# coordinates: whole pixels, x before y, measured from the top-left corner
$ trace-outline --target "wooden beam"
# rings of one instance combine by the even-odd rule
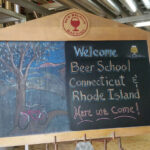
[[[0,147],[4,147],[17,146],[24,145],[29,144],[27,145],[39,144],[54,143],[56,137],[56,141],[59,143],[60,142],[64,142],[79,141],[84,140],[86,133],[86,138],[87,140],[91,140],[105,138],[116,138],[120,137],[133,136],[150,133],[150,126],[146,126],[148,127],[140,127],[122,128],[107,129],[95,130],[90,130],[80,131],[68,132],[49,134],[44,134],[34,135],[24,136],[12,137],[0,138]]]
[[[8,17],[4,18],[0,18],[0,24],[11,22],[19,21],[18,20],[18,19],[11,17]]]
[[[53,11],[51,11],[47,9],[32,2],[25,0],[7,0],[15,4],[17,4],[21,6],[30,10],[35,11],[38,13],[45,15],[53,14]]]
[[[0,8],[0,13],[14,18],[14,20],[18,19],[19,20],[22,22],[25,22],[26,20],[26,16],[13,12],[13,11],[2,8]],[[4,23],[3,20],[0,20],[0,23]],[[8,20],[5,19],[5,23],[7,21],[8,23]]]
[[[127,23],[138,22],[143,21],[150,20],[150,14],[145,15],[135,16],[134,16],[122,18],[116,19],[113,20],[116,21],[120,23]]]
[[[83,10],[87,11],[87,9],[81,6],[70,0],[55,0],[62,4],[71,8],[74,8]]]
[[[98,15],[99,16],[105,16],[106,13],[99,7],[93,2],[93,3],[86,0],[82,0],[78,1],[80,0],[75,0],[76,3],[80,4],[85,7],[91,12],[94,14]]]

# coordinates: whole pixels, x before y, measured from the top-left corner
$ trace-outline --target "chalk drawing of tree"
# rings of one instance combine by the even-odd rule
[[[57,46],[55,46],[55,43],[51,42],[1,42],[0,47],[0,72],[7,81],[9,81],[10,78],[14,78],[16,83],[16,109],[14,121],[15,127],[17,127],[18,123],[19,116],[20,112],[24,110],[25,106],[26,96],[26,83],[30,68],[33,63],[36,63],[41,61],[45,61],[50,53],[50,51],[54,51],[57,50]],[[66,114],[65,112],[61,111],[52,111],[54,112],[49,112],[48,117],[48,123],[54,116],[59,115]]]

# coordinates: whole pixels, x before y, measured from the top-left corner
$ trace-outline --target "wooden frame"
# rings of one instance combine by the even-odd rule
[[[88,40],[93,41],[126,40],[147,40],[148,45],[149,49],[149,57],[150,55],[150,33],[145,31],[121,24],[117,23],[113,21],[98,17],[81,11],[81,12],[85,14],[89,21],[90,26],[88,31],[85,36],[77,37],[70,36],[65,33],[62,27],[62,19],[65,15],[71,11],[75,11],[79,12],[79,10],[74,9],[72,10],[66,11],[56,14],[39,19],[27,22],[27,23],[20,24],[0,30],[0,41],[75,41],[79,40],[81,41]],[[80,140],[84,140],[85,133],[87,139],[110,138],[128,136],[134,136],[136,135],[150,133],[150,126],[145,126],[143,127],[119,128],[112,129],[90,130],[86,131],[68,132],[63,133],[47,134],[24,136],[12,137],[0,138],[0,147],[11,146],[23,145],[28,144],[53,143],[56,136],[57,142],[75,141]]]
[[[148,126],[146,127],[138,127],[124,128],[108,129],[92,130],[84,131],[80,131],[74,132],[76,131],[70,132],[61,133],[47,134],[34,135],[24,136],[12,137],[0,138],[0,147],[20,146],[23,145],[27,144],[29,145],[38,144],[55,143],[55,138],[57,143],[64,142],[75,141],[84,141],[85,137],[85,133],[86,135],[86,139],[88,140],[106,138],[114,138],[112,139],[119,137],[133,136],[145,134],[150,133],[150,127]]]

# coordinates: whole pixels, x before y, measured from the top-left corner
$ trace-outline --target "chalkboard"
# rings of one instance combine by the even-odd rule
[[[70,121],[71,125],[71,130],[81,130],[94,129],[109,128],[126,127],[137,126],[150,125],[150,116],[149,118],[150,110],[150,99],[149,84],[150,86],[149,77],[149,64],[147,44],[146,41],[76,41],[70,42],[70,41],[65,43],[66,67],[66,88],[69,116]]]
[[[0,137],[16,136],[33,134],[50,133],[66,131],[70,131],[69,122],[67,112],[67,102],[65,92],[65,53],[64,48],[65,42],[53,41],[54,42],[26,41],[21,42],[15,41],[11,41],[7,42],[2,40],[0,43]]]
[[[149,116],[150,112],[149,77],[149,63],[147,45],[146,41],[89,41],[47,41],[24,42],[10,41],[8,42],[4,41],[0,43],[0,137],[16,136],[34,134],[52,133],[59,132],[78,130],[124,127],[150,125],[150,120]]]

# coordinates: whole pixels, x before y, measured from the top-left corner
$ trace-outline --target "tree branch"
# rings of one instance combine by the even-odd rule
[[[6,43],[10,56],[10,61],[15,72],[16,72],[17,74],[18,70],[14,62],[13,55],[9,46],[8,41],[7,44]]]
[[[25,73],[25,80],[26,80],[29,70],[30,67],[33,62],[36,58],[36,54],[31,60],[29,64],[27,65]]]
[[[25,74],[25,78],[26,80],[29,70],[30,67],[33,62],[37,57],[36,50],[37,52],[40,48],[39,46],[37,49],[35,44],[33,47],[33,51],[34,55],[30,62],[29,63],[26,68]],[[39,44],[38,42],[37,46]]]
[[[26,53],[29,49],[29,45],[31,44],[28,44],[28,45],[24,51],[21,51],[21,52],[20,56],[21,54],[20,58],[20,62],[19,69],[21,73],[22,71],[24,58]]]
[[[9,63],[8,65],[5,60],[1,58],[0,59],[0,60],[9,70],[10,71],[15,73],[14,69],[10,66],[9,67]]]
[[[22,76],[23,76],[22,69],[23,66],[24,56],[25,55],[24,52],[21,52],[20,56],[21,54],[20,59],[19,70]]]

